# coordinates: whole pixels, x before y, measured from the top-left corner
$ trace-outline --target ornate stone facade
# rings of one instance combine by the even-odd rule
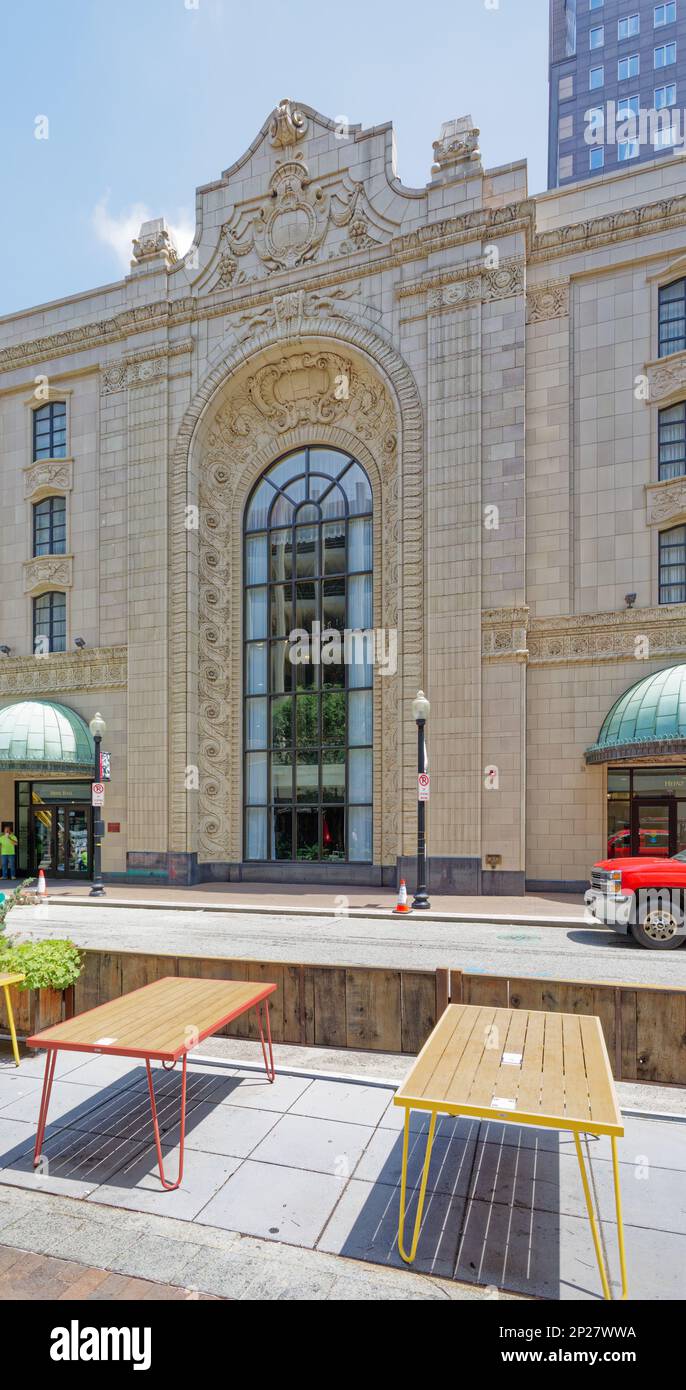
[[[578,188],[529,197],[524,163],[484,169],[477,126],[469,116],[443,125],[426,187],[408,189],[397,178],[391,126],[363,130],[286,99],[271,112],[249,149],[197,195],[197,227],[191,250],[179,256],[162,218],[144,225],[133,246],[131,271],[122,283],[0,323],[0,409],[4,501],[15,528],[1,555],[4,591],[0,692],[4,699],[62,697],[88,718],[101,705],[114,762],[107,812],[122,829],[105,840],[105,871],[232,877],[258,872],[242,859],[242,528],[245,503],[261,472],[290,450],[310,444],[344,449],[367,469],[374,498],[374,623],[398,631],[398,673],[375,681],[373,865],[336,867],[334,874],[390,885],[399,869],[412,877],[416,822],[416,737],[410,703],[420,685],[431,697],[429,846],[434,886],[454,891],[581,883],[604,848],[605,783],[583,759],[614,699],[642,675],[685,657],[686,625],[680,604],[660,605],[658,532],[686,522],[685,480],[657,480],[658,409],[686,399],[686,351],[658,357],[658,287],[684,275],[686,172],[679,158],[663,157],[659,200],[649,174],[633,168]],[[67,652],[32,657],[31,600],[53,586],[68,594]],[[33,459],[31,425],[38,384],[68,404],[65,458]],[[67,498],[65,555],[32,555],[32,506],[50,495]],[[0,813],[11,814],[13,789],[0,766]],[[279,867],[280,877],[305,873],[298,862]]]

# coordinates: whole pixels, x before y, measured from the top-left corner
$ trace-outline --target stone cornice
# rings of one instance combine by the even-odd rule
[[[169,360],[193,351],[194,343],[190,339],[180,343],[163,343],[137,353],[124,356],[103,366],[101,380],[101,394],[106,395],[133,387],[146,385],[152,381],[162,379],[167,373]]]
[[[200,300],[187,294],[125,309],[110,318],[101,319],[28,341],[10,344],[0,350],[0,371],[7,371],[84,350],[103,347],[141,333],[169,329],[256,306],[283,289],[324,289],[346,281],[374,275],[461,245],[522,230],[526,237],[528,264],[542,263],[575,253],[584,253],[606,245],[686,225],[686,194],[541,232],[535,233],[535,199],[528,199],[499,208],[481,208],[394,236],[384,247],[343,256],[335,268],[326,272],[318,262],[297,273],[285,270],[257,282],[251,281]]]
[[[686,653],[686,605],[666,605],[659,607],[600,614],[567,616],[553,619],[531,619],[527,607],[482,611],[482,659],[488,663],[496,661],[528,661],[529,665],[593,664],[603,661],[649,660]]]
[[[82,652],[54,653],[38,656],[0,657],[0,699],[34,694],[38,695],[125,688],[127,681],[127,647],[96,648]]]
[[[639,670],[642,661],[686,653],[686,605],[665,605],[656,607],[590,615],[577,615],[560,619],[535,619],[530,624],[528,638],[531,664],[543,665],[560,664],[593,664],[603,661],[636,660]]]
[[[686,195],[680,195],[624,209],[579,222],[536,233],[531,247],[530,262],[535,263],[557,258],[563,255],[576,252],[586,252],[610,244],[683,226],[686,221]]]

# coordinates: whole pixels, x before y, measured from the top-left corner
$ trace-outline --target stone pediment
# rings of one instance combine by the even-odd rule
[[[220,292],[279,273],[384,246],[399,233],[407,191],[400,195],[392,166],[392,132],[389,126],[362,133],[359,126],[349,126],[343,117],[334,122],[307,107],[285,100],[278,105],[243,158],[224,173],[220,182],[198,190],[198,225],[193,246],[178,268],[185,271],[192,291],[202,294]]]

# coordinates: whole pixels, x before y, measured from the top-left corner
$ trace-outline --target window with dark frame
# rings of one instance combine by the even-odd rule
[[[33,556],[64,554],[66,550],[66,499],[62,496],[50,496],[34,504],[33,509]]]
[[[686,603],[686,525],[681,525],[659,533],[659,604]]]
[[[686,349],[686,277],[659,288],[659,299],[658,355],[662,357]]]
[[[373,621],[372,584],[372,494],[367,474],[352,456],[337,450],[315,446],[288,455],[271,466],[255,486],[246,510],[244,530],[244,744],[244,852],[246,860],[346,862],[369,862],[372,858],[372,657],[367,643],[357,640],[350,661],[326,632],[339,634],[342,648],[345,632],[371,632]],[[311,643],[292,647],[297,632],[312,637],[314,622],[321,624],[321,661]]]
[[[64,592],[50,591],[33,598],[33,639],[34,653],[61,652],[66,651],[66,596]]]
[[[66,402],[48,402],[33,412],[33,461],[44,459],[66,457]]]

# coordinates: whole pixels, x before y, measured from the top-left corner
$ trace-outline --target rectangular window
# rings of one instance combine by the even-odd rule
[[[660,533],[659,540],[659,604],[680,603],[686,602],[686,526],[682,525]]]
[[[604,147],[598,147],[590,150],[589,155],[589,167],[591,171],[602,169],[604,166],[604,156],[605,154]]]
[[[617,155],[618,161],[624,162],[638,157],[639,153],[639,141],[631,139],[618,141],[617,146]]]
[[[627,80],[639,76],[640,66],[640,62],[639,55],[635,54],[622,58],[618,62],[618,80]]]
[[[686,476],[686,402],[682,402],[674,406],[658,411],[658,451],[659,479],[663,480]]]
[[[618,24],[618,40],[623,40],[638,35],[640,30],[640,18],[639,14],[633,14],[619,19]]]
[[[686,279],[683,278],[659,289],[659,299],[658,356],[663,356],[686,349]]]
[[[633,117],[638,118],[639,114],[639,102],[640,100],[638,95],[633,95],[628,97],[622,98],[617,102],[617,116],[620,121],[625,121],[629,120]]]
[[[47,497],[33,506],[33,556],[62,554],[66,553],[66,500],[63,496]]]
[[[672,106],[676,104],[676,84],[669,84],[654,90],[654,110],[659,111]]]
[[[591,68],[589,74],[589,87],[592,91],[602,87],[604,83],[604,68],[601,64],[601,66]]]
[[[66,650],[66,595],[62,592],[53,591],[41,595],[33,600],[33,637],[34,653],[41,654],[52,652],[62,652]]]
[[[604,0],[589,0],[589,10],[592,11],[602,8],[604,4]]]
[[[670,43],[658,46],[654,51],[654,67],[657,69],[676,63],[676,42],[670,42]]]
[[[51,402],[33,411],[33,461],[66,457],[66,402]]]
[[[676,21],[676,0],[670,0],[670,3],[661,4],[654,7],[654,27],[660,27]]]
[[[589,38],[589,45],[592,50],[600,48],[604,45],[604,26],[602,25],[590,29]]]

